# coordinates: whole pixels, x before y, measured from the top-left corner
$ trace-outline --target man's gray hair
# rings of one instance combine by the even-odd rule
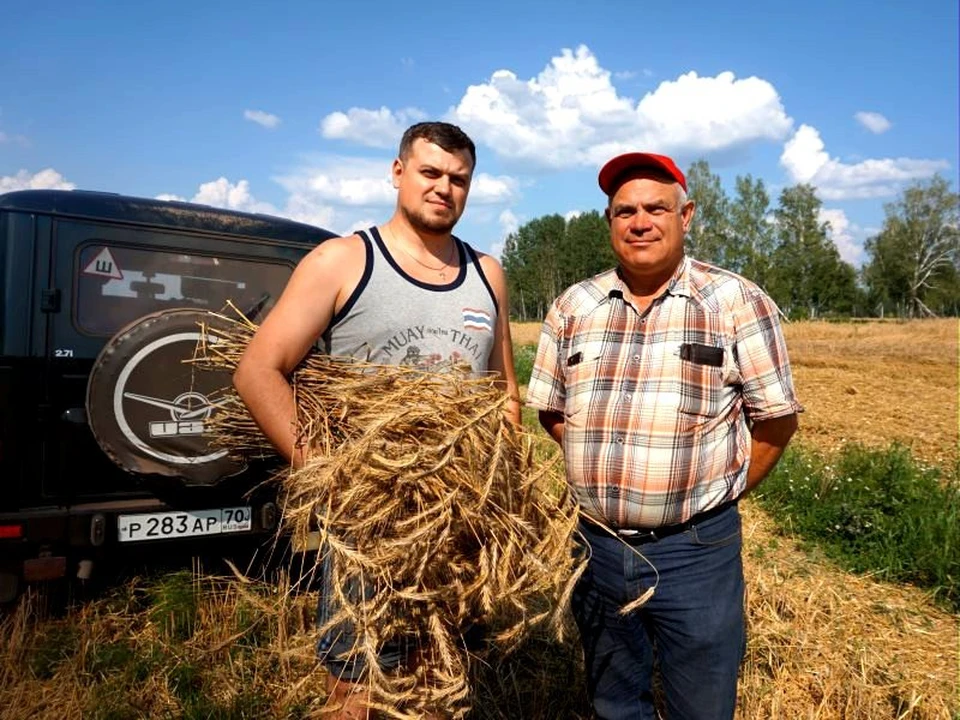
[[[681,211],[683,207],[688,201],[688,195],[680,183],[674,180],[671,184],[676,188],[677,194],[677,212]],[[608,206],[609,208],[614,196],[611,193],[608,197]]]

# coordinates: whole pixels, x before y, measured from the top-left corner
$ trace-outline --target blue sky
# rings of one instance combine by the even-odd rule
[[[683,168],[702,156],[733,194],[734,178],[748,173],[764,180],[774,201],[782,188],[801,181],[816,184],[842,257],[859,265],[863,240],[881,227],[884,206],[905,184],[939,173],[958,185],[958,5],[956,0],[901,2],[740,2],[728,9],[719,3],[565,2],[450,2],[438,5],[363,1],[256,3],[237,2],[73,3],[39,1],[10,3],[0,30],[0,192],[28,187],[66,187],[189,200],[292,217],[342,233],[387,219],[396,199],[386,176],[402,130],[417,119],[447,119],[460,125],[477,141],[479,158],[468,207],[456,233],[482,250],[498,252],[506,233],[538,215],[600,209],[604,201],[595,181],[599,165],[619,151],[644,150],[672,154]]]

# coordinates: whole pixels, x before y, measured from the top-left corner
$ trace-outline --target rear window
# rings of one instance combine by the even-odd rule
[[[125,325],[148,313],[171,308],[192,308],[224,312],[230,302],[252,319],[262,318],[275,303],[292,273],[292,267],[285,263],[201,254],[190,254],[96,242],[81,247],[76,265],[74,318],[79,330],[92,335],[112,335]]]

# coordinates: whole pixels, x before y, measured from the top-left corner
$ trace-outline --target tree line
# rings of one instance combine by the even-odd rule
[[[960,197],[940,175],[907,187],[893,202],[885,204],[883,227],[864,243],[865,262],[860,269],[843,260],[829,234],[829,223],[820,219],[821,202],[813,185],[799,184],[782,189],[774,207],[763,181],[749,175],[736,177],[733,197],[728,196],[719,178],[704,159],[696,161],[686,172],[689,195],[698,205],[686,242],[688,255],[741,274],[767,291],[790,319],[834,317],[920,317],[960,315]],[[511,318],[521,321],[540,321],[555,297],[570,285],[616,265],[603,212],[594,210],[568,219],[554,213],[527,222],[506,238],[502,259],[511,296]]]

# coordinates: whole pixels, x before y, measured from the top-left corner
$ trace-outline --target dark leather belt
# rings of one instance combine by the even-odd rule
[[[719,515],[737,504],[737,500],[731,500],[706,511],[696,514],[684,522],[651,529],[638,529],[624,528],[614,529],[618,538],[631,545],[639,545],[657,541],[670,536],[684,532],[699,524]],[[586,523],[599,529],[598,524],[588,518],[584,518],[590,522]]]

